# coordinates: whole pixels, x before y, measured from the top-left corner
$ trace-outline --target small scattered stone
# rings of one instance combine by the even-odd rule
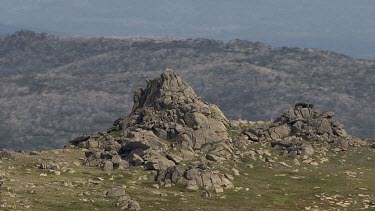
[[[201,197],[206,198],[211,198],[212,197],[212,193],[207,190],[205,191],[201,194]]]
[[[248,168],[253,169],[255,167],[251,164],[246,165]]]
[[[103,171],[109,172],[107,171],[112,171],[113,169],[113,163],[110,161],[106,161],[104,162]]]
[[[122,187],[114,187],[116,188],[107,189],[109,190],[105,191],[105,195],[109,197],[117,197],[124,196],[125,194],[125,189]]]
[[[215,186],[214,191],[216,194],[223,193],[224,191],[222,187],[216,187]]]
[[[186,189],[191,190],[198,190],[199,188],[195,180],[189,180],[186,185]]]
[[[297,159],[293,159],[293,164],[299,166],[300,164],[299,160]]]
[[[31,155],[40,155],[41,153],[37,151],[32,151],[28,154]]]
[[[231,169],[235,176],[239,176],[240,175],[239,170],[238,170],[234,168]]]

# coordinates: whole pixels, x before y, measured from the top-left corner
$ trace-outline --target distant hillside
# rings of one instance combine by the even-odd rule
[[[16,27],[3,24],[0,24],[0,36],[2,36],[16,32],[16,31],[20,29]]]
[[[251,120],[268,120],[276,117],[298,101],[308,101],[319,106],[320,110],[334,110],[349,132],[360,137],[375,137],[375,81],[375,61],[360,60],[336,53],[312,49],[286,48],[272,48],[264,44],[240,40],[234,40],[227,43],[209,39],[181,40],[166,38],[99,38],[66,37],[62,38],[26,31],[21,31],[0,39],[0,124],[0,147],[23,149],[48,148],[62,146],[72,135],[106,129],[116,118],[129,114],[132,105],[133,91],[136,87],[144,85],[145,79],[154,77],[167,67],[172,68],[187,80],[198,93],[210,102],[220,105],[225,114],[232,119],[245,118]]]

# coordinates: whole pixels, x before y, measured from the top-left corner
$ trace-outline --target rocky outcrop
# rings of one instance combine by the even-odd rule
[[[127,117],[117,119],[110,130],[96,134],[81,136],[70,141],[71,146],[90,149],[86,153],[86,159],[83,164],[89,166],[96,166],[101,168],[105,171],[110,171],[114,169],[123,169],[129,166],[142,166],[148,170],[158,170],[157,181],[165,185],[169,185],[181,181],[187,188],[191,188],[192,183],[196,182],[197,187],[216,189],[232,187],[233,185],[218,172],[213,172],[202,167],[211,162],[222,162],[235,157],[233,148],[227,129],[230,123],[217,106],[206,102],[199,97],[189,85],[170,69],[166,69],[159,77],[148,81],[145,89],[140,88],[135,91],[134,98],[134,104],[131,114]],[[179,170],[180,164],[185,161],[197,162],[198,156],[205,164],[195,165],[200,168],[194,178],[202,179],[193,179],[188,176],[192,170]]]
[[[357,139],[349,135],[348,135],[344,128],[344,126],[337,121],[333,120],[334,112],[326,112],[324,113],[314,108],[313,104],[303,103],[297,103],[293,109],[290,109],[281,116],[272,122],[266,123],[259,127],[251,128],[246,129],[243,134],[247,136],[249,140],[253,141],[264,140],[274,140],[272,141],[281,140],[293,136],[299,137],[304,140],[313,141],[322,141],[334,144],[337,147],[343,150],[347,150],[350,141],[354,142]],[[286,145],[282,142],[286,142],[290,145],[290,140],[285,140],[279,143],[273,142],[273,145],[284,146]]]
[[[137,89],[134,95],[134,104],[131,114],[127,117],[116,120],[114,124],[115,131],[120,131],[123,138],[122,147],[119,153],[133,163],[144,165],[148,169],[155,170],[172,166],[179,162],[167,155],[170,149],[181,149],[194,153],[195,150],[209,150],[213,147],[229,138],[226,127],[230,124],[227,119],[217,106],[207,103],[200,98],[189,85],[170,69],[166,69],[160,76],[152,80],[147,80],[147,87],[144,89]],[[184,159],[182,152],[175,155]]]
[[[152,131],[158,138],[163,139],[175,140],[177,144],[185,146],[194,149],[201,149],[202,145],[219,142],[228,138],[226,127],[229,123],[227,119],[217,106],[206,102],[196,95],[193,89],[183,80],[170,69],[166,69],[161,76],[153,80],[148,80],[146,89],[137,89],[134,96],[134,103],[132,112],[128,117],[117,120],[114,124],[117,130],[122,130],[128,133],[138,133],[137,129],[142,129],[148,131]]]
[[[313,155],[315,151],[310,142],[314,141],[331,143],[341,150],[347,150],[349,142],[353,142],[354,138],[347,134],[342,125],[336,121],[332,120],[333,112],[322,113],[311,104],[305,103],[296,103],[295,108],[290,109],[274,121],[268,122],[229,121],[220,110],[218,106],[206,102],[199,97],[188,84],[170,69],[166,69],[159,77],[148,81],[145,89],[140,88],[135,91],[133,109],[129,116],[117,119],[109,130],[95,134],[81,136],[70,141],[71,147],[80,147],[89,149],[83,164],[89,166],[95,166],[107,171],[118,169],[124,169],[130,166],[142,166],[147,170],[154,170],[156,174],[155,181],[162,186],[168,187],[178,183],[191,190],[197,190],[201,188],[220,194],[224,189],[233,188],[232,177],[224,174],[227,168],[223,164],[227,161],[236,161],[241,157],[249,155],[255,159],[255,155],[259,155],[259,159],[269,162],[275,162],[268,150],[261,150],[249,151],[247,145],[254,142],[270,141],[272,147],[281,151],[286,155],[298,161],[299,158],[308,159]],[[242,132],[239,136],[233,136],[233,127]],[[235,170],[235,175],[240,176],[239,171]]]

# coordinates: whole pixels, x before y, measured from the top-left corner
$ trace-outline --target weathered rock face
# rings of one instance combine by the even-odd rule
[[[350,141],[355,139],[346,133],[343,125],[338,122],[331,119],[335,114],[332,112],[327,112],[323,113],[315,108],[312,104],[304,103],[297,103],[293,109],[290,109],[273,122],[266,124],[262,127],[254,128],[250,128],[243,133],[249,138],[247,139],[254,141],[255,139],[264,140],[278,140],[287,138],[293,136],[300,137],[305,140],[316,141],[324,141],[329,143],[333,143],[339,148],[346,151]],[[274,145],[283,146],[283,142],[279,142],[279,144],[273,141]]]

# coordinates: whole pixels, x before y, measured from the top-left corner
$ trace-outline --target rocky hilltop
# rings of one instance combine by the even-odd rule
[[[239,175],[239,170],[230,167],[229,163],[236,162],[241,158],[248,156],[256,160],[258,155],[262,161],[271,164],[275,162],[272,158],[272,153],[268,150],[249,150],[253,143],[260,143],[264,146],[269,147],[292,159],[297,166],[302,162],[315,166],[319,165],[318,160],[312,159],[315,152],[321,153],[322,149],[329,150],[336,152],[349,150],[349,146],[356,147],[368,145],[366,141],[349,135],[338,121],[332,120],[333,112],[321,112],[308,103],[298,103],[274,121],[267,122],[229,121],[218,106],[208,103],[199,97],[188,84],[170,69],[166,69],[160,76],[152,80],[147,80],[147,85],[145,89],[140,88],[135,91],[133,109],[129,116],[117,119],[108,131],[90,135],[85,135],[71,140],[67,148],[79,147],[88,149],[84,165],[97,167],[107,172],[116,169],[124,170],[132,166],[143,166],[145,170],[155,170],[155,181],[161,186],[169,187],[179,183],[189,190],[198,190],[202,188],[206,190],[205,194],[211,195],[211,191],[216,194],[223,193],[225,189],[233,189],[234,175]],[[319,162],[325,162],[327,158],[321,157]],[[314,149],[313,145],[323,147]]]
[[[135,89],[133,108],[129,115],[116,120],[108,130],[80,136],[70,140],[64,149],[48,151],[17,152],[5,150],[0,151],[0,190],[5,183],[6,197],[0,204],[4,209],[63,210],[118,210],[227,210],[234,207],[243,210],[283,209],[288,210],[337,210],[370,209],[375,208],[373,160],[375,147],[371,140],[365,140],[349,135],[338,121],[333,120],[334,112],[321,112],[310,103],[298,103],[275,120],[254,122],[245,120],[228,120],[218,106],[207,102],[197,95],[190,85],[171,69],[166,69],[161,75],[147,82],[147,87]],[[63,197],[59,202],[55,200]],[[285,202],[280,203],[277,198]]]
[[[345,125],[349,133],[362,138],[374,137],[374,97],[375,65],[374,61],[355,59],[341,54],[313,49],[287,48],[273,48],[265,44],[240,40],[225,42],[207,39],[159,39],[143,37],[124,38],[88,37],[59,37],[25,31],[21,31],[0,39],[0,110],[0,133],[1,139],[0,148],[27,149],[48,149],[62,147],[66,140],[84,132],[91,133],[106,127],[117,117],[124,116],[132,111],[132,101],[134,88],[144,86],[144,80],[159,75],[158,70],[170,67],[177,70],[198,94],[210,102],[219,105],[229,119],[250,119],[255,121],[275,119],[283,112],[293,107],[295,102],[319,102],[319,107],[323,110],[335,110],[338,120]]]

